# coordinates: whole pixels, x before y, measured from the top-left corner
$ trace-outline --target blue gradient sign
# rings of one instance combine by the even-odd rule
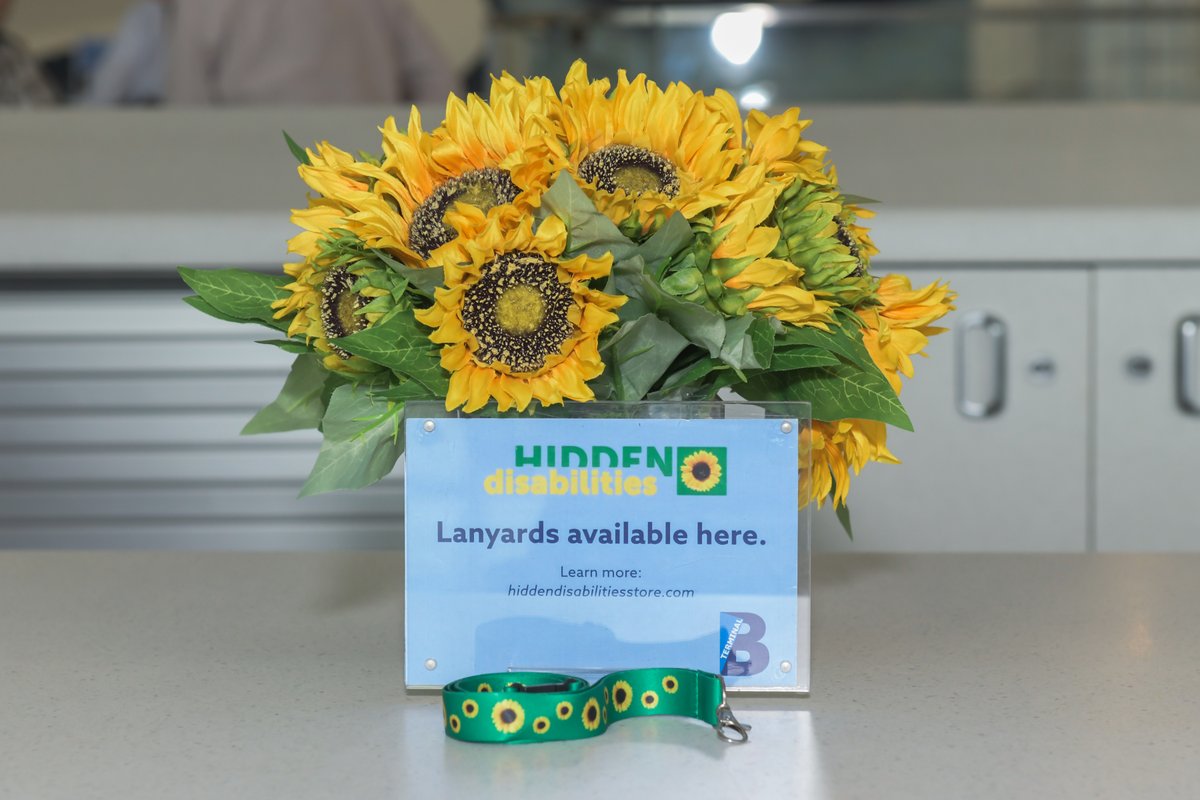
[[[413,686],[440,685],[464,675],[510,669],[591,673],[638,667],[681,666],[722,673],[731,687],[807,689],[807,604],[799,605],[799,558],[807,559],[807,532],[798,533],[798,419],[518,419],[410,418],[406,419],[406,682]]]

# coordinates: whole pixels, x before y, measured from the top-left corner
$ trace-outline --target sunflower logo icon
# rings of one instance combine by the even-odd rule
[[[726,495],[726,448],[711,447],[709,448],[679,448],[678,455],[677,493],[681,495]]]

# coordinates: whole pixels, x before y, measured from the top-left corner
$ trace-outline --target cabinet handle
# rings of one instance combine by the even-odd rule
[[[1181,320],[1178,327],[1177,388],[1178,402],[1183,412],[1194,415],[1200,415],[1200,376],[1198,374],[1198,356],[1200,356],[1200,315],[1192,315]]]
[[[963,315],[956,331],[956,401],[959,412],[965,417],[979,419],[995,417],[1003,410],[1006,400],[1007,348],[1007,326],[1001,319],[987,312],[973,311]]]

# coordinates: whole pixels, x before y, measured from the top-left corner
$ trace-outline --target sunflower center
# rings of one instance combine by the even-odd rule
[[[675,166],[663,156],[645,148],[614,143],[589,154],[581,163],[579,169],[580,177],[587,183],[595,182],[598,189],[609,192],[622,190],[631,195],[639,195],[645,192],[659,192],[673,197],[679,192],[680,184]]]
[[[860,248],[849,227],[841,218],[835,216],[834,220],[837,224],[837,228],[836,237],[841,244],[846,247],[850,255],[855,258],[857,262],[857,266],[850,274],[851,277],[861,277],[865,270],[865,265],[862,257]]]
[[[501,711],[500,716],[502,723],[506,724],[510,724],[515,721],[516,717],[515,711],[506,708]]]
[[[445,216],[455,203],[462,202],[486,212],[495,206],[513,202],[519,193],[508,172],[497,168],[485,168],[467,172],[460,176],[446,180],[437,187],[415,211],[409,233],[409,245],[425,259],[439,247],[455,238],[456,234],[446,223]]]
[[[560,353],[564,344],[577,333],[577,327],[567,318],[574,301],[570,287],[559,280],[556,266],[536,254],[506,253],[484,267],[482,277],[465,291],[461,311],[462,327],[476,338],[479,348],[472,354],[477,362],[486,366],[503,367],[512,373],[537,373],[545,367],[547,359]]]
[[[706,481],[712,474],[711,468],[708,463],[701,461],[692,466],[692,474],[695,479],[699,481]]]
[[[477,182],[464,185],[459,192],[450,198],[451,203],[462,202],[480,209],[485,212],[489,210],[500,203],[496,187],[484,182]]]
[[[351,289],[357,278],[344,268],[338,267],[328,273],[321,288],[320,313],[324,334],[328,340],[350,335],[365,328],[368,320],[355,313],[366,305],[366,300]],[[336,345],[330,344],[332,351],[343,359],[350,359],[353,355]]]
[[[621,167],[614,171],[613,182],[620,188],[631,194],[639,194],[646,191],[659,191],[662,186],[662,179],[657,173],[646,167],[639,165],[630,165]]]
[[[546,307],[543,298],[536,287],[520,284],[504,290],[497,298],[495,315],[497,324],[506,332],[513,335],[527,335],[536,331],[545,318]]]

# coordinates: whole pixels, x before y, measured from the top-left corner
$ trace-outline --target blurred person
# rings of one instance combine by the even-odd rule
[[[123,104],[146,105],[161,102],[165,96],[167,75],[168,53],[167,30],[168,0],[144,0],[133,5],[125,14],[116,33],[110,41],[95,70],[87,89],[80,99],[83,103],[91,105],[114,105]]]
[[[0,0],[0,106],[16,106],[48,105],[54,103],[56,98],[53,91],[43,75],[37,62],[17,38],[5,31],[5,25],[12,2],[8,0]]]
[[[170,64],[167,101],[180,104],[383,103],[402,101],[444,103],[448,92],[459,90],[458,80],[426,29],[403,0],[173,0],[170,27]]]

